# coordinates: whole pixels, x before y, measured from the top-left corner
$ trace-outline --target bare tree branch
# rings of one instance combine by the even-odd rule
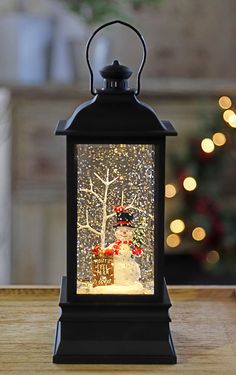
[[[109,179],[109,169],[107,169],[107,173],[106,180],[103,179],[96,173],[93,174],[106,186],[108,186],[115,182],[118,178],[118,176],[112,180],[110,182]]]
[[[108,182],[108,185],[110,185],[116,181],[119,177],[117,177],[112,180]]]
[[[107,220],[115,216],[116,214],[116,212],[112,213],[108,215],[107,216]]]
[[[134,205],[134,201],[135,203],[136,195],[132,200],[130,204],[127,207],[126,205],[126,209],[133,209],[139,212],[147,214],[147,215],[148,216],[153,220],[154,220],[154,216],[150,214],[145,213],[147,212],[146,211],[139,208],[135,206]]]
[[[93,184],[91,178],[90,181],[90,189],[85,188],[80,190],[83,192],[85,192],[93,195],[102,203],[103,203],[103,199],[100,196],[100,195],[95,192],[93,188]]]
[[[78,230],[87,229],[93,233],[99,236],[101,236],[101,232],[99,232],[93,228],[91,226],[89,223],[88,209],[87,211],[86,209],[86,223],[87,224],[83,225],[79,223],[78,224]]]
[[[122,189],[121,202],[121,206],[123,206],[124,202],[124,192]]]
[[[105,185],[107,184],[106,180],[104,180],[96,173],[93,174]]]
[[[127,207],[126,205],[126,209],[133,208],[134,208],[133,204],[137,196],[134,196],[134,197],[131,202]]]

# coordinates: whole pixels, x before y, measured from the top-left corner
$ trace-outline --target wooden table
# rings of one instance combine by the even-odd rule
[[[60,365],[52,364],[51,360],[56,322],[58,317],[58,301],[59,289],[52,287],[18,287],[0,288],[0,373],[6,374],[46,374],[95,374],[100,373],[113,374],[125,373],[136,374],[161,374],[202,375],[206,374],[229,375],[236,375],[236,287],[200,287],[169,287],[173,306],[170,312],[173,320],[171,328],[178,359],[178,365]]]

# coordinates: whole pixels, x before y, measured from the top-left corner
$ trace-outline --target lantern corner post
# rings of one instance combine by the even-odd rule
[[[76,298],[76,291],[77,269],[77,157],[76,142],[76,138],[70,135],[66,137],[66,213],[67,227],[66,244],[66,276],[61,280],[65,285],[64,289],[67,301],[74,301]]]

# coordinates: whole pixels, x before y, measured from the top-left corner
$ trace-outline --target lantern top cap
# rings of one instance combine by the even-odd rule
[[[100,72],[101,75],[104,79],[104,86],[102,90],[103,91],[109,89],[109,92],[117,92],[117,90],[120,92],[127,91],[128,87],[128,79],[132,74],[132,70],[128,67],[120,64],[118,60],[114,60],[113,64],[105,66]]]
[[[100,72],[101,76],[105,79],[117,80],[121,80],[128,79],[132,74],[132,72],[130,68],[126,66],[120,64],[118,60],[114,60],[112,65],[108,65],[103,68]]]

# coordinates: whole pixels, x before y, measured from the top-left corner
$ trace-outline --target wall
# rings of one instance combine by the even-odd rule
[[[236,0],[162,0],[159,5],[145,8],[138,12],[134,12],[131,16],[131,21],[143,34],[147,43],[148,49],[148,58],[144,73],[145,77],[167,78],[176,77],[195,78],[193,77],[208,78],[236,78],[236,71],[235,67],[236,55],[236,45],[235,41],[236,29],[235,19],[236,9]],[[121,37],[117,38],[117,32],[112,38],[112,48],[117,54],[123,62],[127,59],[132,66],[135,66],[136,58],[139,47],[132,36],[128,34],[125,28],[121,33]]]

